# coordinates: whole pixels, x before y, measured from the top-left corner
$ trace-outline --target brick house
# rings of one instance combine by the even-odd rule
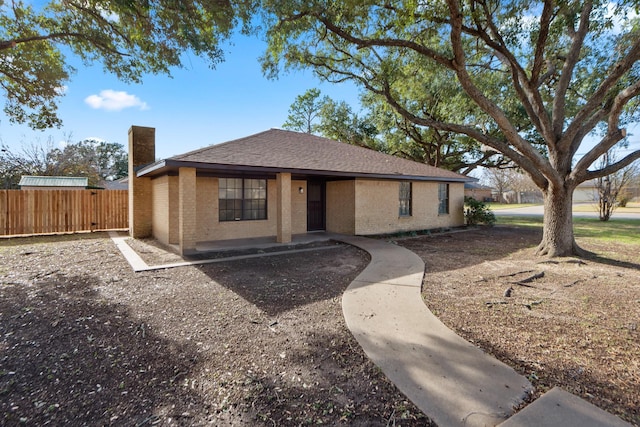
[[[489,202],[493,201],[492,191],[493,191],[491,187],[484,186],[476,182],[466,182],[464,185],[464,193],[465,197],[470,197],[478,201],[485,202]]]
[[[182,254],[194,252],[198,242],[257,237],[273,237],[277,242],[290,243],[292,235],[322,230],[330,232],[354,235],[368,235],[460,226],[464,224],[463,208],[464,184],[470,178],[456,173],[359,147],[304,133],[273,129],[243,138],[211,146],[155,162],[155,128],[133,126],[129,131],[129,226],[132,237],[153,236],[164,244],[178,245]]]

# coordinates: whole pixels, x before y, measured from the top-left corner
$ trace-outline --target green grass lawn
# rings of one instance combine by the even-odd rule
[[[607,242],[618,242],[628,244],[640,245],[640,220],[618,219],[613,218],[606,222],[601,221],[596,218],[574,218],[574,233],[577,238],[591,238]],[[499,216],[497,219],[497,225],[511,225],[523,227],[536,227],[541,228],[543,224],[543,217],[539,216]]]
[[[492,203],[486,203],[487,206],[492,210],[512,209],[517,208],[529,207],[533,206],[537,206],[540,204],[535,204],[531,203],[527,204],[514,204]]]

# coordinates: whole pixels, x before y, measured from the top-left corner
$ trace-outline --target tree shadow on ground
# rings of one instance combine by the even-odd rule
[[[134,318],[123,305],[116,305],[107,301],[96,291],[99,281],[91,275],[70,276],[55,275],[34,283],[4,283],[0,289],[0,392],[1,424],[60,425],[150,425],[171,416],[178,425],[190,425],[191,409],[205,407],[197,394],[183,385],[185,378],[198,362],[195,349],[160,337],[147,325]]]
[[[637,396],[627,396],[626,402],[616,397],[620,394],[616,392],[614,383],[597,378],[589,372],[585,371],[580,365],[567,358],[567,363],[562,366],[542,365],[534,361],[524,361],[492,343],[468,333],[464,338],[471,341],[480,348],[513,368],[520,374],[525,376],[531,381],[537,392],[536,398],[555,387],[560,387],[567,391],[636,425],[640,424],[640,411],[637,405]]]
[[[631,262],[614,259],[603,256],[596,253],[591,253],[584,259],[587,261],[591,261],[597,263],[611,266],[616,267],[640,270],[640,264]]]
[[[371,426],[436,426],[403,395],[367,357],[350,333],[316,332],[302,345],[292,351],[288,365],[295,369],[276,376],[258,373],[252,378],[250,396],[247,400],[258,419],[269,425],[287,426],[308,425]]]
[[[468,267],[502,259],[513,253],[525,249],[534,249],[539,243],[542,237],[541,229],[528,228],[506,227],[500,227],[483,227],[457,233],[436,235],[397,241],[399,245],[411,250],[423,259],[428,273],[434,273]],[[455,266],[448,264],[430,262],[430,254],[436,253],[440,254],[445,253],[451,253],[451,258],[455,260]]]
[[[217,283],[232,291],[256,306],[270,316],[275,316],[281,313],[318,301],[340,297],[347,286],[370,261],[367,253],[350,246],[343,245],[333,249],[269,256],[226,262],[219,264],[207,264],[199,267],[205,274]]]
[[[429,236],[397,241],[398,244],[418,254],[425,261],[427,273],[435,273],[452,269],[452,265],[444,264],[438,264],[430,262],[430,255],[436,252],[440,254],[450,252],[451,258],[456,260],[455,268],[463,268],[503,259],[521,250],[529,250],[534,251],[542,237],[542,228],[532,227],[499,226],[501,227],[485,227],[458,233]],[[617,267],[640,270],[640,264],[606,257],[595,252],[590,252],[582,259],[589,261]],[[536,255],[532,253],[530,258],[535,259]],[[547,258],[539,257],[540,261]]]

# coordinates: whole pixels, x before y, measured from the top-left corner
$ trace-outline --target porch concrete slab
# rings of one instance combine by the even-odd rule
[[[425,265],[420,257],[406,249],[383,241],[359,237],[342,236],[337,239],[370,252],[372,262],[353,282],[343,294],[342,305],[347,325],[368,356],[403,393],[437,424],[443,426],[489,426],[501,423],[514,413],[514,408],[523,402],[532,386],[526,378],[518,374],[509,366],[486,354],[451,331],[428,310],[421,297],[421,288]]]
[[[292,235],[292,241],[288,243],[278,243],[275,236],[251,238],[198,242],[196,245],[196,252],[202,252],[225,251],[232,250],[255,249],[263,249],[277,247],[286,247],[295,245],[306,244],[331,240],[335,235],[331,233],[321,232],[313,232],[309,233]]]
[[[555,387],[518,413],[500,425],[500,427],[553,427],[557,426],[570,427],[631,427],[631,424],[625,422],[619,418],[606,412],[586,401],[557,387]]]
[[[295,249],[295,245],[320,241],[331,240],[333,235],[318,236],[306,239],[302,235],[298,242],[286,244],[265,242],[263,248],[282,247],[283,251],[278,251],[232,256],[221,258],[193,260],[164,264],[154,265],[149,266],[127,242],[128,236],[121,236],[117,233],[113,232],[109,232],[110,237],[116,246],[135,272],[147,271],[189,266],[217,263],[271,256],[276,256],[324,250],[334,249],[338,247],[337,245]],[[237,240],[230,240],[225,243],[223,251],[251,248],[252,249],[260,249],[255,246],[245,246],[245,242]]]

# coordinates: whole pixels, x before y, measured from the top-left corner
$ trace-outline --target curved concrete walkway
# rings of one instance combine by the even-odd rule
[[[343,295],[342,306],[347,325],[368,356],[403,393],[437,424],[443,426],[476,426],[497,425],[513,414],[515,406],[521,404],[532,387],[528,380],[503,363],[486,354],[451,331],[428,310],[420,296],[425,265],[418,255],[404,248],[382,241],[359,237],[341,236],[340,240],[365,250],[371,255],[371,263],[351,284]]]
[[[347,325],[367,355],[414,404],[440,426],[495,426],[506,420],[504,427],[574,426],[579,427],[606,426],[631,426],[620,419],[561,389],[554,388],[513,417],[514,408],[522,403],[532,386],[528,380],[509,367],[458,336],[437,319],[427,308],[422,299],[421,289],[425,266],[421,258],[407,249],[383,241],[351,236],[334,236],[339,240],[367,251],[371,256],[371,262],[345,291],[342,300],[343,312]]]

